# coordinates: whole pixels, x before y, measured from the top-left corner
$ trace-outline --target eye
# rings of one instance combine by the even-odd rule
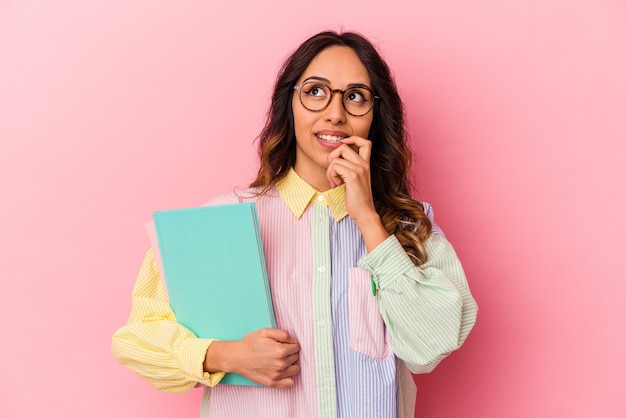
[[[303,93],[310,96],[315,97],[326,97],[328,94],[328,88],[325,86],[319,84],[307,83],[303,86]]]
[[[368,96],[369,96],[365,90],[359,89],[354,89],[350,90],[345,93],[345,97],[346,101],[356,104],[362,104],[368,101]]]

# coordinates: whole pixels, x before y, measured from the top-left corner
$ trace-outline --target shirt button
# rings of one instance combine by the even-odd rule
[[[322,378],[322,383],[324,386],[328,386],[329,384],[330,383],[328,378],[324,378],[323,380]]]
[[[324,196],[322,195],[318,195],[317,198],[318,201],[324,201]]]
[[[321,320],[318,323],[319,327],[321,328],[325,328],[326,326],[326,325],[325,321]]]
[[[325,272],[325,268],[324,266],[320,266],[318,270],[320,273],[324,273]]]

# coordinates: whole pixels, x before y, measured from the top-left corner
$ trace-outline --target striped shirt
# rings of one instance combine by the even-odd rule
[[[257,206],[277,327],[288,331],[300,343],[299,372],[292,388],[286,389],[218,384],[224,373],[203,373],[202,366],[206,351],[212,340],[198,338],[175,321],[151,250],[147,253],[133,292],[133,308],[127,325],[116,332],[113,338],[113,352],[119,361],[161,390],[172,392],[187,391],[199,383],[205,386],[200,417],[236,418],[349,417],[413,417],[416,391],[411,374],[429,372],[448,354],[462,344],[475,322],[477,307],[469,291],[464,272],[451,246],[435,225],[433,234],[424,244],[429,257],[426,263],[416,268],[393,234],[368,255],[359,230],[346,211],[344,185],[320,194],[292,171],[274,188],[259,197],[256,189],[241,190],[210,201],[212,205],[254,201]],[[431,207],[425,203],[426,213],[432,218]],[[372,290],[372,280],[377,288],[375,297]]]

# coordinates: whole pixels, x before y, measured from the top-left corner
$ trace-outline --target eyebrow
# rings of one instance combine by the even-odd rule
[[[329,85],[330,87],[331,81],[327,79],[322,77],[316,76],[312,76],[307,78],[301,83],[304,83],[313,80],[323,82]],[[346,88],[364,87],[370,90],[372,89],[371,87],[363,83],[350,83],[352,84],[348,84]]]

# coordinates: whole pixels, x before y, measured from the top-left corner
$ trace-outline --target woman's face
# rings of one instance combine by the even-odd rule
[[[349,114],[343,106],[341,93],[334,93],[330,104],[322,111],[314,112],[306,109],[299,100],[298,91],[294,90],[292,103],[296,141],[296,160],[294,168],[298,175],[318,190],[323,191],[328,189],[329,185],[325,175],[328,167],[328,154],[341,145],[340,139],[356,135],[367,139],[373,118],[373,110],[363,116],[358,117]],[[351,48],[343,46],[331,46],[319,53],[311,62],[297,82],[298,85],[312,79],[333,89],[345,90],[352,85],[357,84],[364,85],[372,88],[369,74],[357,55]]]

